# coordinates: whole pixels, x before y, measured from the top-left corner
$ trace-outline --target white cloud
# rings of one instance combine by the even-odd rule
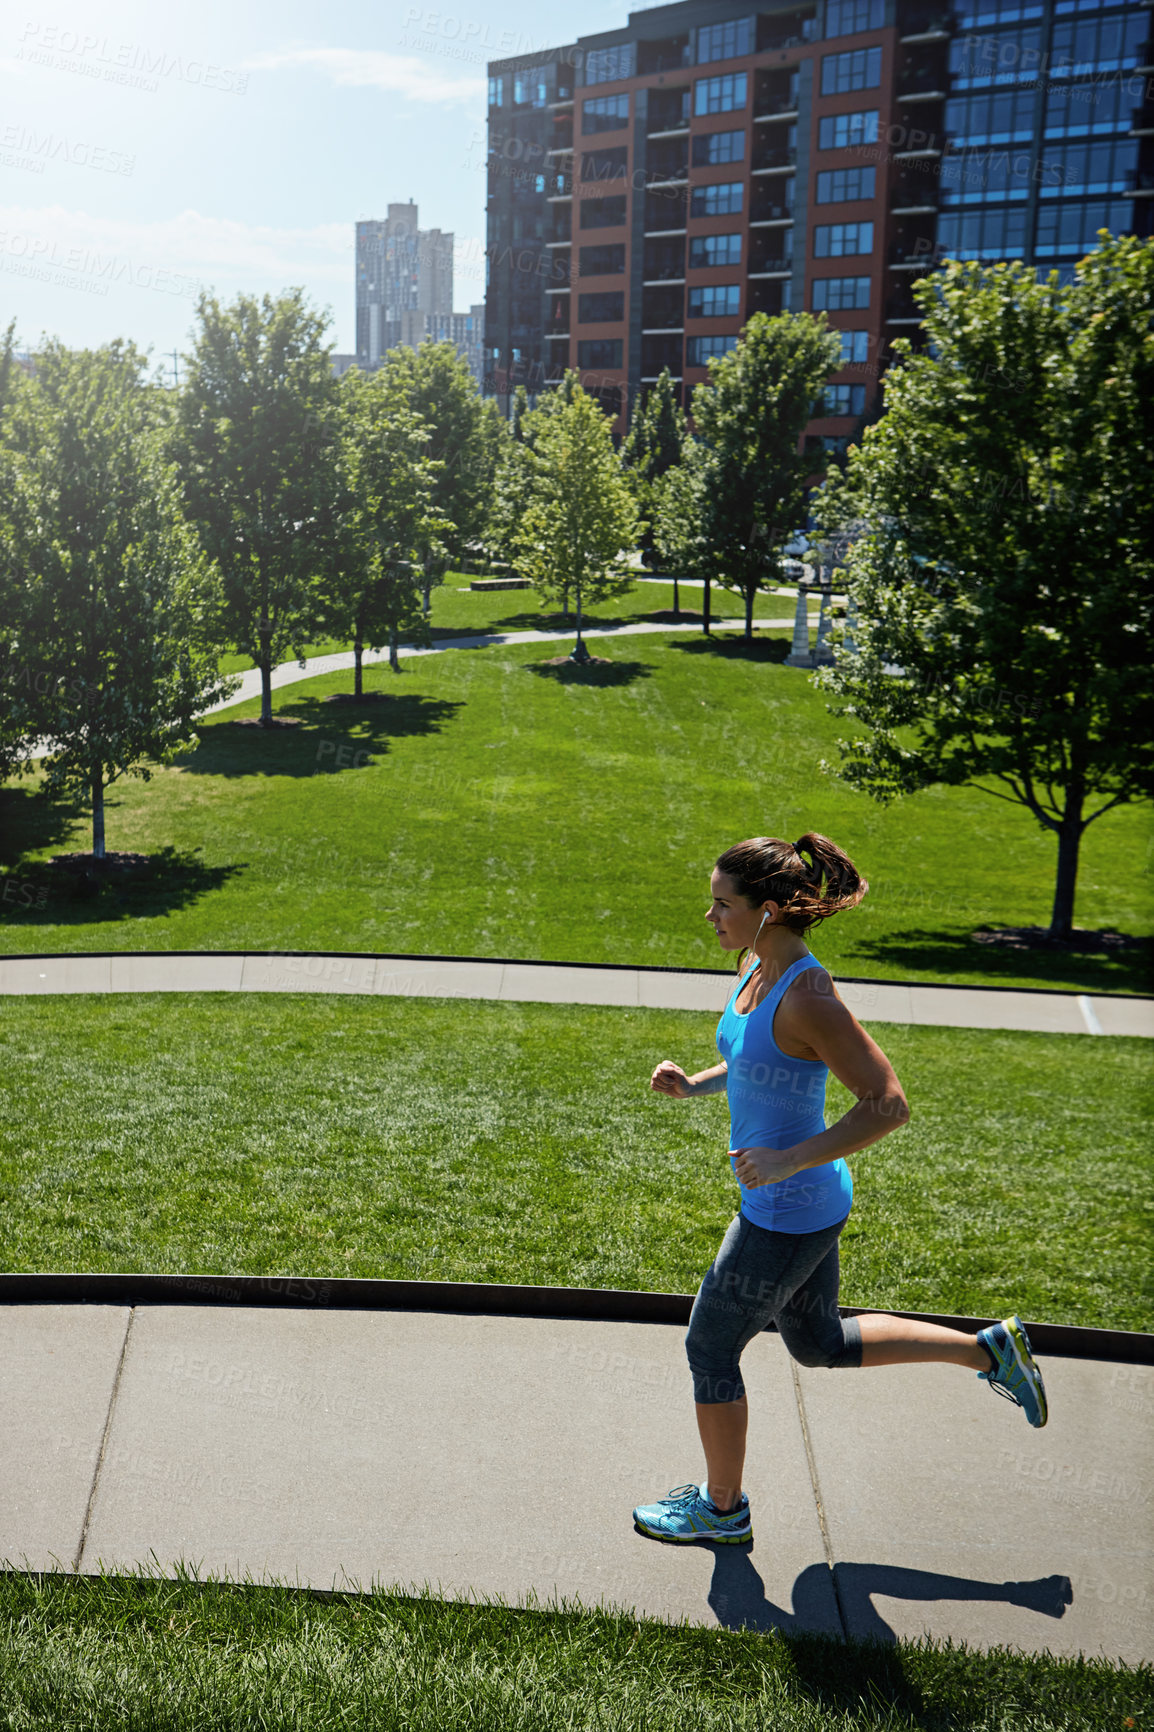
[[[155,221],[132,221],[54,206],[0,206],[0,252],[11,257],[44,257],[46,247],[54,257],[72,254],[113,255],[197,278],[209,286],[220,276],[271,279],[282,285],[304,280],[330,279],[335,283],[352,282],[353,223],[325,223],[309,228],[281,228],[226,219],[187,209]]]
[[[327,74],[336,84],[376,88],[419,102],[449,104],[478,102],[483,71],[479,61],[477,71],[454,75],[449,69],[439,70],[410,55],[395,54],[383,51],[336,48],[301,48],[267,52],[244,61],[244,69],[274,71],[289,68],[313,68]]]

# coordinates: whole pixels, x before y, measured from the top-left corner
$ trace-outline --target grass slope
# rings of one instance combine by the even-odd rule
[[[0,999],[0,1200],[5,1220],[4,1269],[376,1276],[694,1292],[736,1207],[724,1096],[675,1103],[648,1090],[653,1065],[669,1056],[693,1070],[714,1061],[715,1018],[697,1013],[319,995],[145,994]],[[873,1025],[911,1098],[912,1123],[851,1160],[856,1204],[842,1241],[844,1303],[1134,1328],[1154,1328],[1148,1256],[1150,1154],[1142,1123],[1151,1095],[1145,1042]],[[839,1117],[850,1098],[833,1084],[826,1110]]]
[[[1055,846],[1025,814],[974,789],[934,789],[885,809],[820,773],[819,759],[835,751],[836,724],[803,673],[780,666],[786,638],[729,641],[655,635],[612,644],[610,665],[575,679],[534,645],[449,651],[367,676],[384,701],[355,705],[326,701],[351,686],[348,673],[311,680],[278,693],[278,713],[299,725],[271,732],[236,724],[259,711],[255,700],[202,727],[200,745],[151,779],[118,782],[108,796],[108,848],[160,856],[151,876],[77,901],[72,876],[44,868],[46,857],[91,846],[86,814],[37,799],[26,779],[0,790],[0,857],[14,872],[0,896],[5,951],[286,948],[420,952],[714,966],[721,960],[704,918],[710,865],[724,846],[746,835],[825,831],[854,857],[873,885],[863,907],[822,927],[813,947],[830,968],[850,975],[1117,990],[1146,984],[1134,952],[1108,958],[995,951],[970,939],[984,923],[1029,924],[1048,920]],[[1091,828],[1084,847],[1078,915],[1081,924],[1150,931],[1149,814],[1122,807]]]
[[[0,1574],[0,1723],[13,1730],[51,1727],[54,1732],[201,1732],[293,1727],[294,1732],[633,1732],[1025,1732],[1130,1732],[1154,1726],[1154,1675],[1149,1667],[1129,1668],[1094,1659],[1065,1660],[927,1642],[869,1646],[816,1636],[664,1625],[620,1612],[554,1608],[530,1610],[374,1593],[322,1596],[286,1587],[124,1578],[81,1579]]]

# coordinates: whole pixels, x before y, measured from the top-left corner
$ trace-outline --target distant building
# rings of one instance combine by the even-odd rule
[[[807,432],[811,440],[839,450],[877,410],[880,380],[899,334],[923,341],[911,284],[943,258],[1023,261],[1068,278],[1101,229],[1145,236],[1154,228],[1154,90],[1150,0],[774,0],[744,9],[732,0],[683,0],[632,13],[621,28],[489,64],[486,390],[505,404],[518,383],[535,396],[574,366],[624,430],[634,402],[667,366],[686,399],[754,312],[825,311],[842,339],[842,361]]]
[[[330,357],[333,373],[338,378],[350,368],[357,365],[357,358],[355,354],[343,353],[333,353]]]
[[[356,223],[356,354],[332,358],[338,372],[354,364],[366,370],[374,370],[391,348],[402,346],[417,348],[425,338],[452,342],[466,360],[480,388],[484,372],[484,305],[474,305],[466,312],[452,311],[454,234],[437,229],[421,230],[418,225],[418,207],[413,202],[389,205],[387,218]]]

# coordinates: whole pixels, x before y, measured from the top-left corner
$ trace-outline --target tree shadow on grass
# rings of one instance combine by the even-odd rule
[[[1084,991],[1149,994],[1152,990],[1151,972],[1154,961],[1154,941],[1132,944],[1100,955],[1062,946],[1014,949],[980,943],[966,933],[906,927],[871,941],[858,941],[845,971],[855,973],[869,974],[869,961],[883,963],[900,978],[923,979],[929,984],[966,975],[981,975],[985,985],[1020,984],[1025,978],[1041,988],[1066,989],[1072,980]]]
[[[761,635],[749,639],[727,630],[725,635],[692,637],[673,641],[669,647],[689,655],[714,655],[728,660],[770,664],[783,664],[790,653],[791,638],[787,635]]]
[[[255,776],[303,777],[364,768],[388,752],[390,739],[437,733],[464,707],[462,701],[437,699],[418,693],[386,693],[371,691],[358,703],[349,693],[333,694],[337,701],[307,695],[283,704],[276,717],[291,724],[267,729],[242,721],[206,721],[200,726],[198,747],[175,758],[175,767],[189,773],[226,777]]]
[[[112,852],[103,860],[93,860],[90,851],[74,851],[17,865],[0,877],[0,927],[83,927],[165,915],[184,908],[206,894],[219,889],[228,879],[247,869],[243,864],[209,866],[199,858],[200,849],[183,850],[167,845],[149,855]],[[105,801],[112,810],[116,801]]]
[[[593,687],[620,687],[628,685],[639,679],[651,677],[654,670],[645,663],[634,661],[610,661],[599,658],[585,665],[572,662],[565,656],[550,661],[526,664],[526,670],[541,678],[551,679],[560,684]]]

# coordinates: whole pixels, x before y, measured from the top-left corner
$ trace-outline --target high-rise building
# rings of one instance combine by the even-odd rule
[[[796,0],[749,13],[721,0],[684,0],[630,15],[625,28],[489,65],[487,390],[505,401],[519,382],[535,394],[574,366],[624,426],[630,403],[667,365],[687,396],[755,311],[824,310],[841,335],[842,359],[809,437],[843,447],[878,405],[878,380],[897,334],[918,336],[919,316],[911,282],[942,259],[1018,259],[1066,273],[1096,244],[1097,230],[1150,235],[1154,193],[1154,61],[1149,0]]]
[[[429,322],[452,317],[454,236],[437,229],[419,230],[416,203],[389,204],[385,220],[359,221],[356,226],[356,364],[367,371],[377,367],[388,349],[403,344],[415,348],[429,331]]]

